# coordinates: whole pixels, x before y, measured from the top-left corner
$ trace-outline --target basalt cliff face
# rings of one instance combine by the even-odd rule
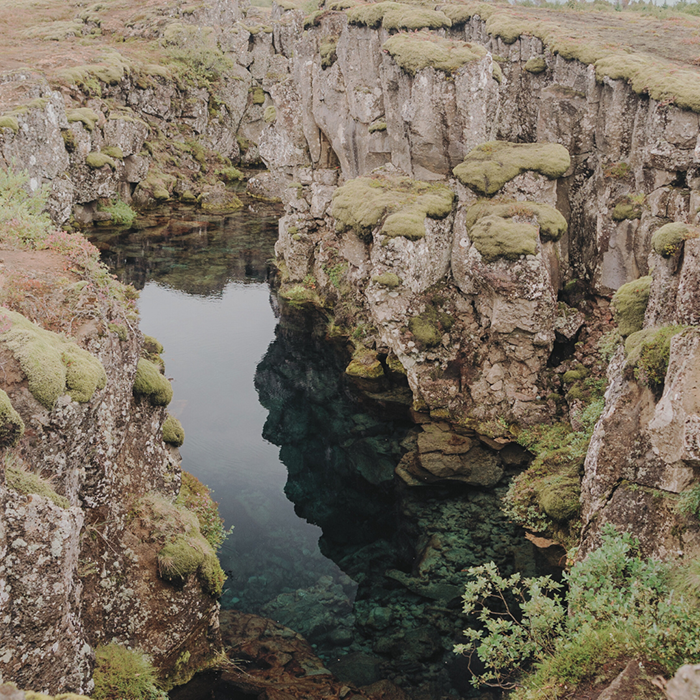
[[[450,480],[488,489],[535,457],[537,469],[520,476],[509,498],[511,516],[528,528],[571,545],[581,533],[581,556],[595,546],[604,522],[634,532],[648,555],[694,557],[700,548],[698,518],[678,509],[679,494],[693,494],[700,462],[697,396],[698,315],[696,226],[700,204],[700,121],[691,88],[676,91],[671,66],[666,93],[657,75],[637,77],[619,55],[589,55],[565,42],[547,24],[486,5],[441,5],[419,10],[399,3],[330,3],[309,15],[286,1],[266,10],[222,1],[197,5],[145,6],[112,15],[99,5],[55,29],[64,43],[105,33],[109,56],[78,55],[63,72],[46,68],[12,70],[0,77],[0,163],[27,170],[30,190],[46,187],[53,221],[72,226],[116,218],[110,201],[118,197],[141,208],[174,199],[222,213],[241,205],[224,183],[237,177],[231,163],[264,163],[269,170],[250,179],[247,189],[256,196],[281,198],[285,206],[276,251],[283,299],[323,310],[330,335],[345,338],[353,358],[345,372],[377,402],[410,409],[418,427],[396,472],[409,487]],[[0,679],[51,692],[89,692],[94,647],[111,641],[145,649],[172,683],[204,664],[219,642],[215,587],[200,573],[166,581],[157,555],[167,541],[192,535],[193,523],[172,504],[181,484],[177,453],[163,442],[163,387],[133,392],[140,358],[158,373],[157,351],[145,350],[127,299],[105,302],[104,290],[73,260],[55,240],[53,253],[3,250],[5,290],[28,278],[57,291],[58,307],[93,306],[66,324],[21,304],[3,321],[5,469],[0,475],[0,607],[6,623],[0,632]],[[59,388],[47,398],[33,377],[27,346],[58,351]],[[538,452],[538,428],[557,425],[566,437]],[[89,368],[90,390],[68,378],[73,356]],[[18,225],[10,218],[2,224],[14,236]],[[683,67],[687,86],[700,78]],[[45,479],[27,486],[27,472]]]

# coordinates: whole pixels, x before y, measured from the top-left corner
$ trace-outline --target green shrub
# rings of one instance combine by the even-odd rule
[[[6,392],[0,389],[0,449],[15,446],[24,434],[25,428],[24,422],[12,405],[9,397]]]
[[[185,435],[184,430],[179,420],[168,414],[163,424],[162,429],[163,441],[175,447],[179,447],[184,443]]]
[[[105,646],[98,646],[95,652],[95,666],[93,678],[95,687],[91,697],[95,700],[167,700],[167,694],[158,688],[158,679],[157,674],[148,657],[141,651],[129,649],[117,644],[110,644]]]
[[[652,246],[656,253],[664,257],[671,257],[677,253],[687,239],[698,237],[698,230],[683,223],[676,222],[665,225],[656,230],[652,236]]]
[[[612,305],[614,309],[620,335],[626,337],[642,329],[652,281],[652,276],[645,276],[623,285],[616,291],[612,298]]]
[[[483,195],[492,195],[499,191],[506,183],[525,171],[536,171],[551,179],[561,177],[570,166],[570,157],[567,149],[558,144],[548,143],[519,144],[502,141],[492,141],[481,145],[472,150],[461,164],[454,168],[453,173],[463,184],[470,187]]]
[[[137,370],[133,388],[133,392],[135,396],[145,398],[154,406],[167,406],[172,399],[173,391],[170,383],[166,377],[160,372],[158,366],[149,360],[141,358],[138,362]]]

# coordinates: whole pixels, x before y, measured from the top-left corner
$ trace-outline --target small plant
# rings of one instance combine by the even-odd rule
[[[138,214],[127,204],[120,199],[116,199],[111,201],[109,205],[102,207],[102,211],[109,213],[111,216],[111,221],[118,226],[131,227]]]
[[[97,647],[95,654],[95,668],[93,678],[96,686],[91,697],[95,700],[167,700],[167,694],[159,688],[157,674],[149,658],[142,651],[129,649],[116,643]]]

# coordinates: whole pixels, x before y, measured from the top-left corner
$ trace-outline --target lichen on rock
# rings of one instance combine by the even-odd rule
[[[483,195],[492,195],[499,191],[505,184],[525,171],[535,171],[551,179],[559,178],[568,170],[571,161],[567,149],[559,144],[551,143],[542,143],[522,144],[503,141],[492,141],[483,144],[472,150],[461,164],[454,168],[453,173],[462,183]]]

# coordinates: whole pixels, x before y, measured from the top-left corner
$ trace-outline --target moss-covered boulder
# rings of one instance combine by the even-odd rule
[[[366,379],[378,379],[384,376],[384,370],[376,352],[367,348],[359,347],[355,352],[345,371],[347,375],[355,378]]]
[[[141,358],[138,362],[137,370],[133,388],[133,392],[136,397],[147,399],[153,406],[167,406],[172,399],[173,391],[169,381],[160,371],[157,365],[148,360]]]
[[[427,311],[419,315],[409,319],[409,329],[417,342],[426,347],[438,346],[443,338],[437,323],[436,315]]]
[[[21,417],[13,407],[7,393],[0,389],[0,448],[11,447],[17,444],[24,433],[25,427]]]
[[[626,337],[642,329],[644,321],[644,317],[650,293],[652,276],[645,276],[621,286],[613,296],[612,303],[620,335]]]
[[[558,523],[566,523],[577,518],[580,511],[580,481],[576,478],[557,475],[546,479],[539,485],[537,496],[537,502],[546,515]]]
[[[443,184],[423,182],[404,177],[385,174],[380,174],[348,181],[333,194],[332,214],[336,221],[336,228],[340,233],[352,228],[363,240],[369,240],[373,229],[383,222],[380,233],[389,237],[404,237],[410,240],[417,240],[425,236],[425,217],[443,219],[451,213],[455,194]]]
[[[183,427],[179,420],[171,415],[168,415],[163,424],[162,431],[163,441],[175,447],[179,447],[184,443],[185,435]]]
[[[394,273],[387,271],[372,277],[372,281],[375,283],[390,289],[394,289],[398,287],[403,283],[400,277]]]
[[[505,184],[525,171],[535,171],[551,179],[561,177],[570,166],[570,157],[566,148],[558,144],[548,143],[519,144],[502,141],[491,141],[483,144],[472,150],[462,163],[453,170],[455,176],[465,185],[484,195],[492,195],[499,191]]]
[[[676,254],[682,246],[685,240],[692,238],[697,238],[700,234],[700,230],[683,223],[675,222],[663,226],[656,230],[652,236],[652,246],[655,252],[664,257],[670,257]]]
[[[550,205],[527,201],[493,202],[489,200],[482,200],[468,209],[466,214],[465,225],[469,231],[479,220],[487,216],[493,216],[508,219],[516,218],[533,220],[539,227],[539,234],[542,240],[558,241],[567,231],[568,227],[566,220],[562,214]]]
[[[537,56],[531,58],[526,62],[524,66],[524,70],[530,73],[534,74],[538,74],[544,72],[547,68],[547,64],[544,56]]]
[[[478,44],[473,44],[456,40],[450,40],[428,33],[406,34],[402,33],[392,37],[384,43],[383,47],[406,73],[413,76],[420,71],[429,67],[450,74],[467,64],[484,58],[487,53],[486,49]]]
[[[414,5],[402,5],[397,8],[391,8],[386,11],[382,20],[382,27],[388,30],[416,30],[426,28],[431,29],[448,28],[452,26],[452,23],[448,16],[442,12]]]
[[[44,330],[18,313],[4,310],[3,315],[10,324],[10,329],[0,334],[0,342],[14,355],[27,379],[30,392],[49,411],[54,405],[58,397],[66,393],[74,400],[81,403],[89,402],[96,390],[104,388],[106,381],[106,375],[103,367],[98,359],[75,344],[52,332]]]

